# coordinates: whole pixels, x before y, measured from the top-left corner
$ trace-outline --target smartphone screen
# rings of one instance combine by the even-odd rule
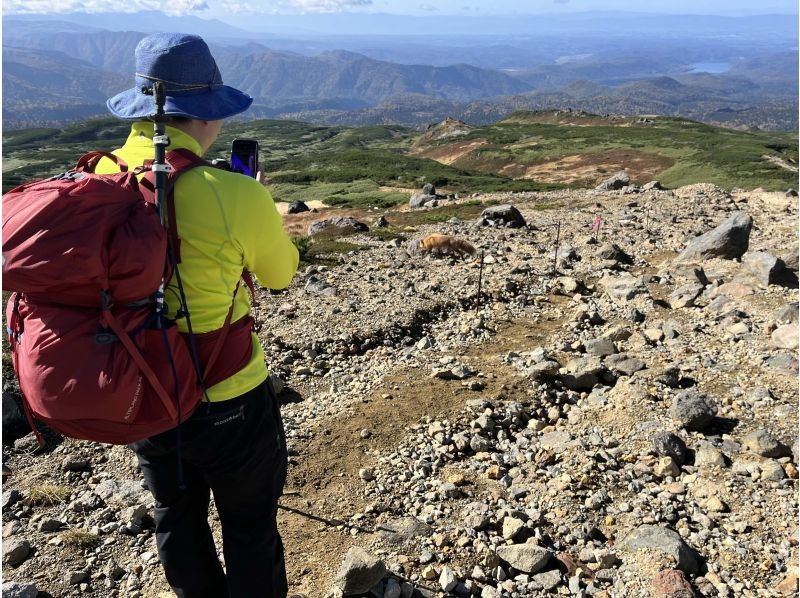
[[[232,141],[231,152],[231,170],[255,178],[258,171],[258,156],[259,148],[257,140],[247,139],[236,139]]]

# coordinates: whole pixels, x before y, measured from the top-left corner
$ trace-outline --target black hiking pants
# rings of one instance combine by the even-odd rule
[[[180,428],[180,453],[182,458],[185,489],[179,489],[177,460],[179,436],[178,430],[172,430],[131,445],[137,456],[147,484],[156,501],[155,513],[156,535],[158,551],[168,582],[179,598],[283,598],[288,593],[283,548],[276,521],[277,505],[286,479],[287,453],[279,406],[265,382],[264,383],[240,397],[219,403],[201,403],[194,414]],[[208,520],[209,503],[212,492],[221,524],[226,572],[218,560]]]

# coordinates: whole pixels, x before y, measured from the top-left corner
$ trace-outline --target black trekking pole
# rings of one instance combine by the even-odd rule
[[[153,140],[155,151],[155,158],[152,165],[152,170],[155,176],[155,192],[157,205],[162,222],[166,224],[166,199],[165,195],[166,189],[166,176],[170,169],[166,161],[166,148],[170,143],[165,131],[165,116],[164,107],[166,99],[164,85],[160,80],[153,84],[152,91],[156,105],[156,113],[153,117],[154,125],[154,135]]]
[[[165,119],[164,105],[166,100],[164,84],[157,80],[153,85],[151,90],[156,106],[156,113],[152,118],[154,125],[154,135],[153,140],[155,151],[155,157],[151,168],[154,175],[154,180],[156,204],[161,222],[166,228],[166,176],[170,169],[166,161],[166,148],[170,143],[165,131]],[[164,312],[164,298],[166,290],[162,282],[157,298],[158,310],[163,318]],[[160,318],[159,325],[163,327],[165,323]]]
[[[170,145],[170,140],[166,133],[166,122],[167,118],[164,109],[166,98],[164,83],[160,81],[155,81],[150,91],[154,98],[156,106],[156,112],[152,119],[154,123],[154,135],[153,140],[155,151],[155,156],[151,169],[154,174],[154,182],[156,202],[160,218],[163,225],[168,228],[167,220],[168,216],[167,201],[172,201],[167,196],[167,175],[173,170],[166,160],[166,148]],[[197,350],[187,302],[175,253],[176,248],[171,246],[168,240],[168,258],[177,287],[180,305],[177,315],[185,317],[189,340],[189,348],[197,378],[197,382],[203,392],[205,399],[209,401],[204,382],[204,374]],[[164,303],[167,287],[162,283],[157,299],[159,311],[162,315],[160,325],[165,328],[166,307]]]

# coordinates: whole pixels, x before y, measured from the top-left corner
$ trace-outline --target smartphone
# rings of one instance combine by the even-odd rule
[[[258,161],[259,149],[259,145],[257,141],[252,139],[234,139],[231,148],[231,158],[230,162],[231,170],[254,178],[256,177],[259,167]]]

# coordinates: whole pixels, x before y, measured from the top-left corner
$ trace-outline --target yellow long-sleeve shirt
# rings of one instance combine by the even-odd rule
[[[174,196],[181,257],[180,272],[190,313],[193,330],[198,333],[220,329],[230,308],[232,295],[244,267],[254,274],[263,286],[279,290],[288,286],[297,268],[299,256],[296,248],[283,229],[282,220],[268,191],[258,182],[250,177],[209,167],[198,167],[181,175],[177,182]],[[254,334],[253,352],[250,362],[240,372],[208,389],[209,400],[222,401],[239,396],[258,386],[267,376],[263,348]],[[153,123],[142,121],[133,124],[126,144],[113,153],[124,160],[131,169],[154,157]],[[178,129],[168,126],[166,131],[170,141],[168,150],[185,148],[201,156],[201,147],[195,139]],[[250,312],[248,294],[243,287],[236,296],[233,314],[233,322],[245,316]],[[174,278],[166,294],[169,316],[174,317],[179,302]],[[118,172],[118,167],[110,160],[102,159],[95,172],[102,174]],[[186,322],[183,318],[178,321],[179,330],[186,333]]]

